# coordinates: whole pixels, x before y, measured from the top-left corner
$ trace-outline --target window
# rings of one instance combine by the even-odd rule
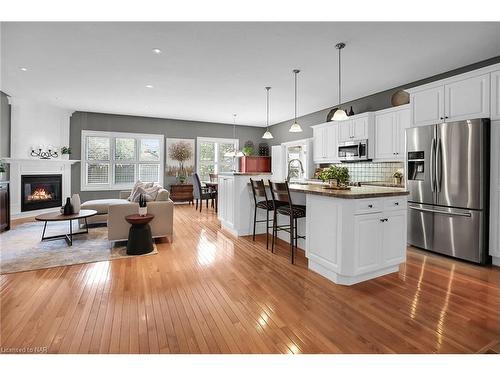
[[[238,160],[231,157],[224,157],[225,152],[232,151],[236,141],[236,148],[238,148],[238,140],[217,138],[209,138],[197,137],[197,172],[199,175],[201,181],[208,181],[210,172],[217,174],[223,172],[229,172],[236,168],[233,163],[233,161],[237,164]]]
[[[81,190],[117,190],[131,188],[136,181],[155,182],[163,184],[163,145],[164,139],[163,135],[156,135],[91,131],[83,130],[82,135],[82,165]]]

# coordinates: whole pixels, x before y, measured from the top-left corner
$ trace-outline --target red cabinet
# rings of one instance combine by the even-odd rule
[[[239,168],[240,172],[244,172],[246,173],[250,172],[254,172],[271,173],[271,157],[267,156],[244,156],[239,159]]]

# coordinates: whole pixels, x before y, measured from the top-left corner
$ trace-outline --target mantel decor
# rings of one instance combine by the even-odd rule
[[[55,151],[51,148],[49,148],[45,149],[41,146],[40,145],[38,149],[32,148],[31,152],[31,156],[33,157],[37,157],[40,159],[46,160],[48,159],[57,158],[59,155],[57,151]]]

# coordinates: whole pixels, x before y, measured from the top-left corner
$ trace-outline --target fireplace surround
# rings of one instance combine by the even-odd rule
[[[62,174],[56,174],[50,175],[44,174],[42,175],[21,175],[21,211],[29,211],[57,207],[62,207]]]

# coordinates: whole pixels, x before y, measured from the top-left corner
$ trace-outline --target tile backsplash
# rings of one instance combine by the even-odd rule
[[[350,181],[355,182],[393,182],[393,174],[398,170],[404,170],[404,162],[356,162],[354,163],[345,163],[337,164],[348,168],[350,177]],[[323,165],[322,163],[321,167],[326,167],[329,165]]]

